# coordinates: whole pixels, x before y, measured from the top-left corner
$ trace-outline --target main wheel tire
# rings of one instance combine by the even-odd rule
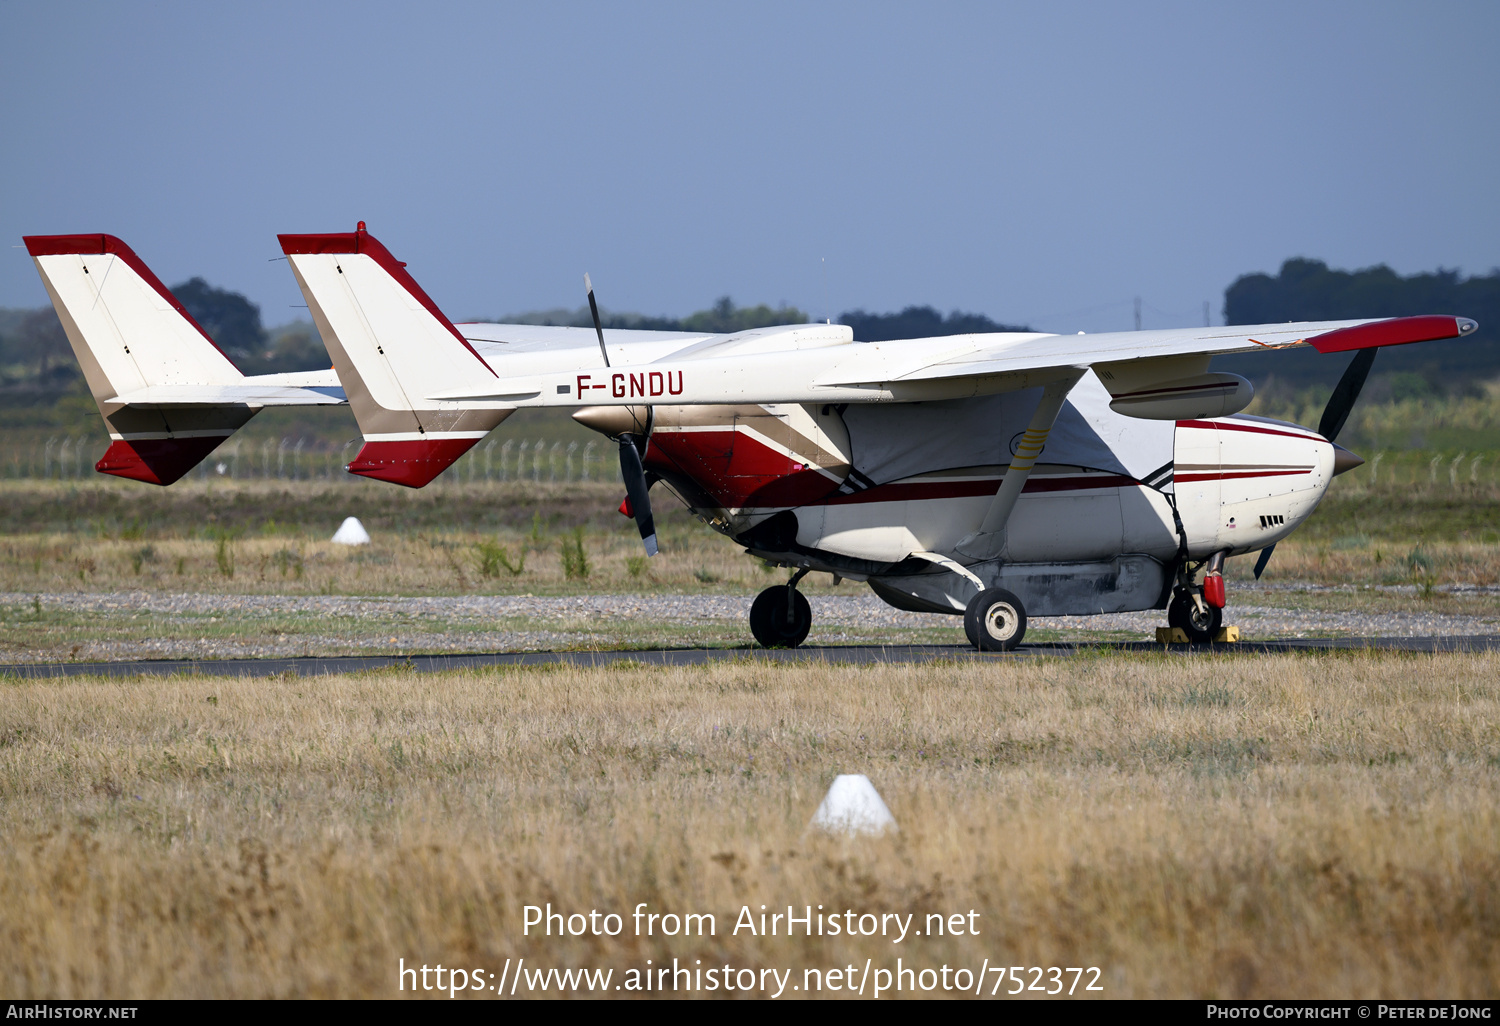
[[[1222,610],[1205,602],[1205,610],[1200,610],[1189,594],[1178,590],[1168,607],[1168,620],[1171,627],[1182,629],[1192,644],[1204,644],[1212,642],[1222,626]]]
[[[995,588],[982,591],[969,602],[965,614],[965,631],[978,649],[986,651],[1009,651],[1014,649],[1024,637],[1027,622],[1024,606],[1016,595],[1004,589]]]
[[[758,643],[767,648],[795,648],[805,640],[810,630],[812,617],[809,603],[803,594],[782,584],[765,589],[754,600],[750,613],[751,631]],[[788,618],[788,596],[790,596],[791,616]]]

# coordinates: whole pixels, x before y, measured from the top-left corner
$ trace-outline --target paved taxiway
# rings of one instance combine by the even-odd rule
[[[811,646],[788,650],[748,648],[573,651],[354,657],[315,657],[12,664],[0,666],[0,676],[28,678],[194,674],[216,676],[326,675],[400,667],[420,672],[565,663],[584,666],[600,666],[619,662],[679,666],[738,660],[769,662],[821,662],[841,664],[918,663],[952,660],[1008,660],[1020,658],[1166,650],[1175,655],[1252,654],[1365,649],[1417,653],[1500,651],[1500,635],[1460,636],[1327,638],[1250,641],[1226,645],[1162,645],[1149,642],[1024,644],[1013,653],[982,653],[963,645]]]

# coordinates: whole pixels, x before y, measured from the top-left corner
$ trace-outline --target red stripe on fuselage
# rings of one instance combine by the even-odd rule
[[[852,494],[831,496],[817,505],[836,505],[881,502],[916,501],[995,496],[1003,478],[938,481],[910,481],[885,484]],[[1033,475],[1027,481],[1022,494],[1134,487],[1139,483],[1130,477],[1110,474],[1097,474],[1082,476]]]
[[[911,481],[886,484],[850,494],[836,494],[837,483],[818,471],[806,469],[798,460],[765,445],[747,432],[727,429],[685,432],[659,431],[652,433],[643,464],[649,469],[680,473],[692,479],[716,502],[726,508],[768,508],[950,499],[994,496],[1002,478]],[[1025,494],[1130,487],[1139,483],[1125,475],[1089,474],[1074,476],[1033,475],[1027,482]]]
[[[1296,438],[1307,441],[1321,440],[1321,436],[1311,433],[1299,433],[1240,422],[1189,420],[1176,422],[1177,428],[1193,428],[1205,430],[1221,430],[1274,435]]]
[[[1293,476],[1310,473],[1313,468],[1296,470],[1231,472],[1190,473],[1179,473],[1174,475],[1174,481],[1179,482],[1190,482],[1210,480],[1223,480],[1268,477]]]

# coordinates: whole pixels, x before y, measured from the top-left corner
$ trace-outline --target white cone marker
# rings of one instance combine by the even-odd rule
[[[888,808],[869,779],[864,774],[848,774],[837,776],[814,816],[810,825],[831,833],[874,835],[897,831],[898,827]]]
[[[362,545],[371,543],[371,538],[358,519],[354,517],[347,517],[330,540],[335,543],[347,545]]]

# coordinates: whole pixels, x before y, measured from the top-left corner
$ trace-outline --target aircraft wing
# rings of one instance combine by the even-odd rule
[[[558,368],[494,359],[495,378],[474,386],[430,392],[429,401],[488,402],[512,407],[658,403],[677,404],[924,401],[1003,392],[1042,385],[1092,367],[1117,398],[1171,391],[1223,390],[1234,376],[1207,374],[1208,360],[1215,355],[1308,345],[1328,353],[1465,336],[1478,326],[1470,319],[1443,315],[1374,320],[1350,320],[1064,336],[1027,333],[965,335],[871,343],[836,342],[783,347],[770,329],[752,347],[740,347],[732,336],[710,339],[647,361],[604,367],[596,362]],[[827,327],[775,328],[786,337]]]
[[[883,375],[861,378],[859,367],[840,368],[820,382],[827,385],[932,380],[1004,374],[1052,366],[1091,367],[1098,364],[1177,357],[1211,356],[1310,345],[1324,353],[1458,337],[1472,332],[1478,325],[1470,319],[1447,316],[1427,316],[1377,320],[1352,320],[1103,333],[1071,336],[1018,336],[991,344],[982,341],[994,336],[967,336],[977,341],[968,348],[936,360],[914,359],[903,368],[899,357],[884,360]]]
[[[1432,316],[1065,336],[1034,333],[996,333],[857,343],[849,327],[825,323],[769,327],[725,334],[602,330],[590,346],[588,329],[451,323],[396,258],[368,233],[362,221],[354,233],[279,236],[329,350],[351,382],[350,394],[371,396],[370,422],[377,410],[424,412],[431,418],[484,413],[487,432],[506,410],[543,406],[910,402],[1002,393],[1077,379],[1091,369],[1111,395],[1111,408],[1124,415],[1161,420],[1230,414],[1244,408],[1254,391],[1248,379],[1207,369],[1213,355],[1308,345],[1327,353],[1465,336],[1478,326],[1464,317]],[[483,435],[476,423],[458,432],[470,443]]]

